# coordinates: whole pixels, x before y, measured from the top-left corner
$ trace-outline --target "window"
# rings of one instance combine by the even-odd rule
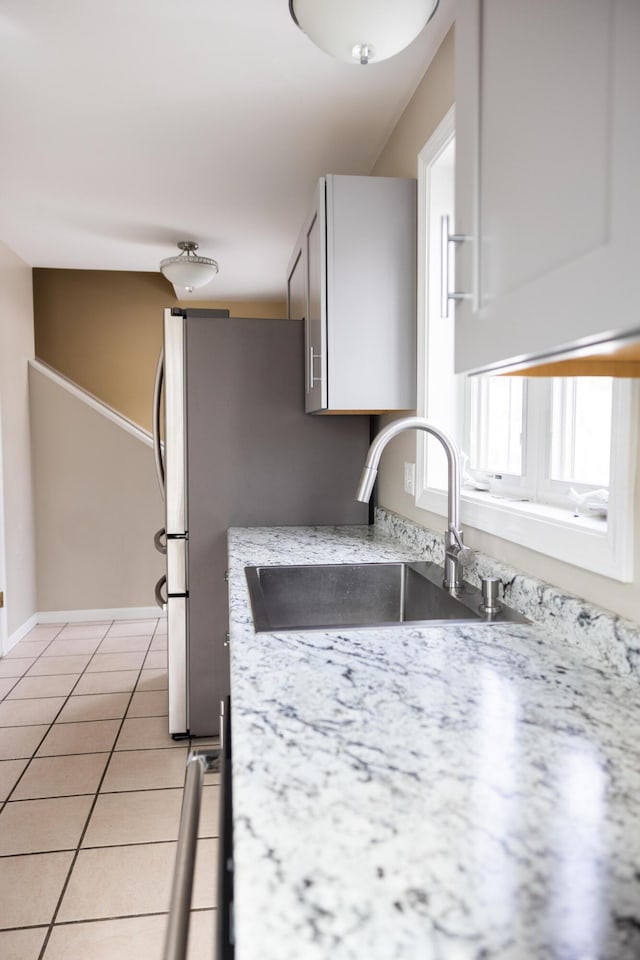
[[[476,377],[469,380],[465,404],[466,426],[462,440],[463,450],[468,451],[467,472],[478,490],[487,485],[535,502],[554,504],[572,509],[581,502],[586,504],[590,492],[596,494],[600,507],[597,513],[604,514],[609,487],[611,436],[614,396],[620,391],[611,378],[597,377],[562,378]]]
[[[466,447],[469,451],[469,466],[471,470],[511,475],[520,478],[523,473],[523,434],[525,430],[524,416],[525,408],[525,384],[523,379],[494,377],[476,378],[469,383],[467,410],[469,426]]]
[[[550,413],[551,449],[550,478],[552,482],[571,482],[575,484],[590,484],[609,487],[611,424],[614,385],[612,378],[596,378],[556,378],[551,383],[551,409]]]
[[[585,377],[568,378],[455,376],[453,372],[453,318],[442,320],[440,302],[442,271],[440,216],[447,214],[454,224],[454,180],[455,158],[454,115],[453,108],[420,154],[418,181],[419,213],[419,359],[418,412],[455,437],[463,453],[464,471],[461,511],[463,523],[597,573],[623,580],[632,579],[632,525],[629,521],[633,507],[632,469],[635,459],[637,388],[633,381]],[[416,506],[446,515],[446,463],[439,445],[421,432],[417,437]],[[452,260],[455,252],[451,243],[448,257]]]

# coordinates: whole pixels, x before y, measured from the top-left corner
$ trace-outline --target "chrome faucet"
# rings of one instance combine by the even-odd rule
[[[443,431],[433,425],[425,418],[417,416],[399,418],[381,430],[371,443],[367,456],[356,495],[357,501],[368,502],[372,492],[382,451],[393,437],[408,429],[421,430],[430,434],[439,440],[446,452],[448,468],[448,508],[447,529],[444,536],[444,552],[445,554],[443,587],[453,593],[462,589],[464,585],[462,573],[463,567],[469,562],[472,552],[464,543],[459,519],[460,507],[460,453],[454,441]]]

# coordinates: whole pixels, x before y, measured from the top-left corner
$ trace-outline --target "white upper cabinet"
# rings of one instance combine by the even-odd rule
[[[498,370],[506,364],[554,356],[570,348],[640,332],[640,306],[635,284],[640,268],[640,0],[458,0],[456,23],[456,235],[471,238],[456,244],[456,293],[466,295],[456,303],[456,371]]]
[[[320,179],[315,202],[290,262],[288,277],[289,316],[295,319],[300,268],[305,277],[305,407],[308,412],[365,412],[415,409],[416,384],[416,181],[407,179],[332,175]]]

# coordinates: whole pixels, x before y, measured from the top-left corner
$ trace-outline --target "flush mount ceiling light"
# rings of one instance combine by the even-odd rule
[[[195,253],[199,245],[193,241],[181,241],[176,245],[183,252],[179,255],[163,259],[160,264],[160,271],[170,283],[189,292],[206,284],[218,273],[218,262],[206,257],[200,256]]]
[[[344,62],[366,64],[386,59],[393,56],[408,46],[419,34],[436,11],[439,0],[325,0],[321,3],[316,0],[289,0],[289,11],[294,21],[313,43],[330,55]]]

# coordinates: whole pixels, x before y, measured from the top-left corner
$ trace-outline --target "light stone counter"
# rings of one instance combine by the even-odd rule
[[[609,664],[551,638],[545,628],[525,625],[369,628],[255,635],[244,577],[244,565],[414,559],[422,555],[370,528],[235,529],[229,532],[236,927],[236,960],[471,960],[561,958],[565,960],[623,960],[640,957],[640,748],[637,679],[616,674]]]

